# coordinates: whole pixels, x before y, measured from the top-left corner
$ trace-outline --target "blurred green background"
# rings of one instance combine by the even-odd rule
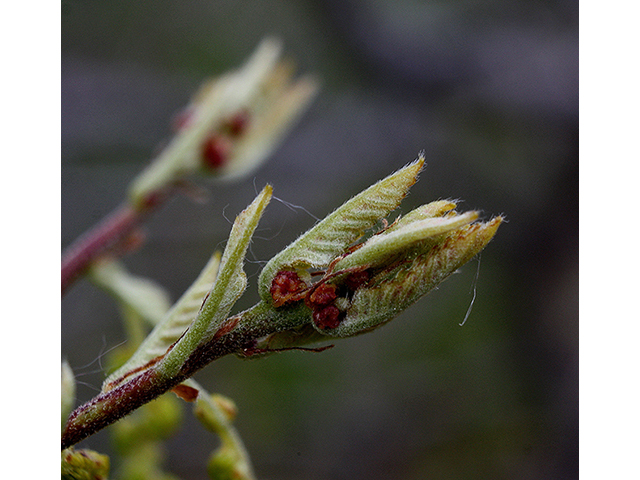
[[[232,184],[209,184],[211,195],[204,205],[179,196],[157,213],[147,225],[147,244],[124,260],[133,273],[154,278],[178,298],[199,272],[213,250],[223,246],[232,219],[266,182],[273,184],[275,196],[309,212],[272,201],[249,252],[249,287],[237,310],[256,302],[256,276],[265,261],[346,199],[415,158],[424,148],[428,165],[402,206],[402,212],[439,198],[462,198],[461,209],[481,209],[487,218],[504,213],[508,221],[482,255],[475,304],[466,325],[459,326],[470,303],[477,262],[473,261],[389,325],[371,334],[338,342],[335,348],[318,354],[290,352],[259,360],[220,359],[196,376],[208,389],[233,397],[240,410],[236,423],[261,479],[578,479],[578,1],[377,1],[373,0],[84,2],[62,1],[62,244],[63,248],[119,204],[129,183],[169,136],[169,123],[204,78],[240,65],[264,36],[279,36],[302,72],[314,72],[322,81],[322,91],[306,115],[269,161],[248,179]],[[101,356],[124,340],[118,309],[107,295],[83,280],[73,287],[62,302],[62,351],[79,377],[78,403],[96,394],[104,376]],[[188,421],[168,446],[168,465],[184,479],[206,478],[204,465],[217,440],[187,414]],[[107,430],[86,440],[81,445],[111,454]]]

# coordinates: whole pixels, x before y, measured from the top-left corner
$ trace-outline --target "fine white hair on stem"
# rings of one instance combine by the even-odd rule
[[[479,276],[481,256],[482,255],[478,254],[477,259],[477,264],[478,262],[476,274],[472,284],[472,288],[473,294],[470,304],[463,320],[458,326],[463,326],[466,322],[471,313],[476,298],[477,292],[477,285]]]
[[[292,211],[301,210],[307,214],[311,217],[317,222],[321,220],[306,209],[302,206],[291,203],[279,198],[280,197],[273,196],[272,198],[277,201],[281,203]]]
[[[104,372],[104,367],[102,364],[102,358],[109,354],[110,352],[127,343],[126,339],[115,345],[107,349],[106,350],[107,344],[106,336],[104,334],[102,337],[102,346],[100,351],[94,359],[88,363],[79,367],[73,368],[74,372],[81,372],[83,373],[75,373],[75,377],[80,376],[87,374],[91,374],[99,372]],[[82,372],[91,366],[98,361],[98,369],[87,372]]]
[[[230,219],[227,217],[226,212],[227,208],[231,206],[230,205],[228,202],[223,208],[222,210],[222,214],[223,218],[227,221],[229,225],[233,225],[234,222]]]

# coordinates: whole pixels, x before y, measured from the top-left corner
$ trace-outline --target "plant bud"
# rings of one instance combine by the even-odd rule
[[[261,298],[276,309],[302,301],[310,310],[311,324],[319,334],[340,337],[346,337],[369,331],[387,322],[427,293],[483,249],[494,235],[503,218],[498,217],[487,223],[477,222],[479,214],[474,211],[459,213],[455,211],[456,203],[449,200],[440,200],[419,207],[388,225],[384,217],[397,207],[415,181],[424,163],[422,155],[418,160],[374,185],[347,202],[273,258],[261,272],[259,283]],[[318,339],[307,330],[298,328],[290,339],[294,346]],[[353,243],[381,220],[385,227],[360,243]],[[287,331],[268,337],[266,345],[281,345],[288,337]],[[305,283],[299,277],[312,278],[309,269],[321,269],[322,276],[315,284]]]

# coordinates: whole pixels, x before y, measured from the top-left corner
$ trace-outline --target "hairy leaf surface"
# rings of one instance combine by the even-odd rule
[[[385,217],[398,206],[416,180],[418,175],[424,164],[424,157],[421,157],[397,172],[380,181],[348,201],[300,237],[269,261],[261,273],[259,281],[261,299],[271,302],[270,289],[273,279],[278,272],[284,269],[307,268],[325,268],[337,257],[343,254],[347,248],[380,220]]]

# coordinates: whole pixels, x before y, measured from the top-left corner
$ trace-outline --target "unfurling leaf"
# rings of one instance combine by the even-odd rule
[[[96,262],[90,268],[90,276],[93,281],[111,294],[123,305],[133,310],[151,325],[156,325],[162,321],[171,305],[168,294],[161,286],[149,279],[136,276],[129,273],[120,262],[108,257]]]
[[[236,218],[221,260],[217,254],[213,256],[194,283],[168,313],[164,321],[155,328],[127,363],[107,378],[103,385],[103,391],[107,391],[152,367],[160,369],[168,376],[175,374],[187,357],[199,345],[208,341],[218,332],[234,304],[246,288],[246,276],[243,271],[244,258],[252,236],[264,209],[271,198],[272,189],[268,184],[254,201]]]
[[[220,265],[217,277],[211,290],[207,296],[193,322],[185,333],[167,353],[161,361],[158,367],[165,375],[172,376],[178,371],[184,362],[197,347],[208,342],[216,335],[220,336],[226,334],[236,326],[232,319],[225,322],[231,309],[246,287],[246,276],[243,270],[244,259],[253,234],[261,216],[272,196],[272,187],[268,184],[251,204],[244,211],[239,214],[234,223]]]
[[[372,268],[387,263],[391,257],[401,255],[405,256],[412,246],[457,229],[476,220],[478,216],[478,212],[468,212],[461,215],[450,216],[445,218],[430,218],[403,224],[401,228],[386,231],[369,239],[359,248],[336,263],[333,270],[338,271],[358,267]]]
[[[259,289],[264,302],[279,311],[301,304],[306,306],[311,318],[310,325],[300,324],[279,329],[248,347],[245,357],[317,342],[322,334],[334,337],[348,337],[369,331],[389,321],[436,286],[484,248],[494,235],[503,218],[498,217],[487,223],[478,222],[478,212],[455,212],[456,203],[449,200],[439,200],[417,208],[388,226],[383,218],[398,205],[416,179],[424,160],[420,159],[371,187],[347,202],[273,258],[260,274]],[[358,245],[354,243],[364,231],[382,220],[385,227]],[[316,273],[307,269],[323,268]],[[313,283],[313,272],[318,279]]]
[[[274,39],[264,39],[243,66],[236,70],[205,82],[181,116],[176,134],[156,159],[132,182],[129,192],[130,201],[134,207],[142,209],[165,189],[191,175],[198,173],[224,180],[234,179],[248,174],[256,168],[268,157],[287,131],[306,109],[318,91],[318,82],[309,75],[293,80],[293,71],[285,61],[279,61],[282,48],[280,42]]]
[[[376,222],[385,217],[398,206],[416,180],[424,164],[424,157],[420,156],[416,161],[370,187],[344,204],[300,237],[269,261],[260,274],[259,283],[260,296],[265,301],[272,303],[271,286],[278,273],[284,270],[306,269],[310,267],[325,268],[340,255],[367,230],[374,226]]]
[[[344,318],[335,329],[319,329],[322,334],[340,337],[348,337],[369,331],[391,320],[443,281],[482,250],[493,237],[502,221],[500,216],[486,223],[477,223],[461,227],[453,230],[438,242],[403,259],[372,276],[364,286],[356,290],[344,314]]]
[[[172,344],[176,342],[189,326],[197,314],[206,295],[211,289],[216,277],[220,262],[220,252],[215,252],[194,282],[181,297],[165,315],[162,321],[155,327],[128,361],[117,370],[107,377],[103,384],[103,391],[111,389],[118,383],[116,380],[121,378],[129,372],[135,371],[148,364],[154,359],[162,356]]]

